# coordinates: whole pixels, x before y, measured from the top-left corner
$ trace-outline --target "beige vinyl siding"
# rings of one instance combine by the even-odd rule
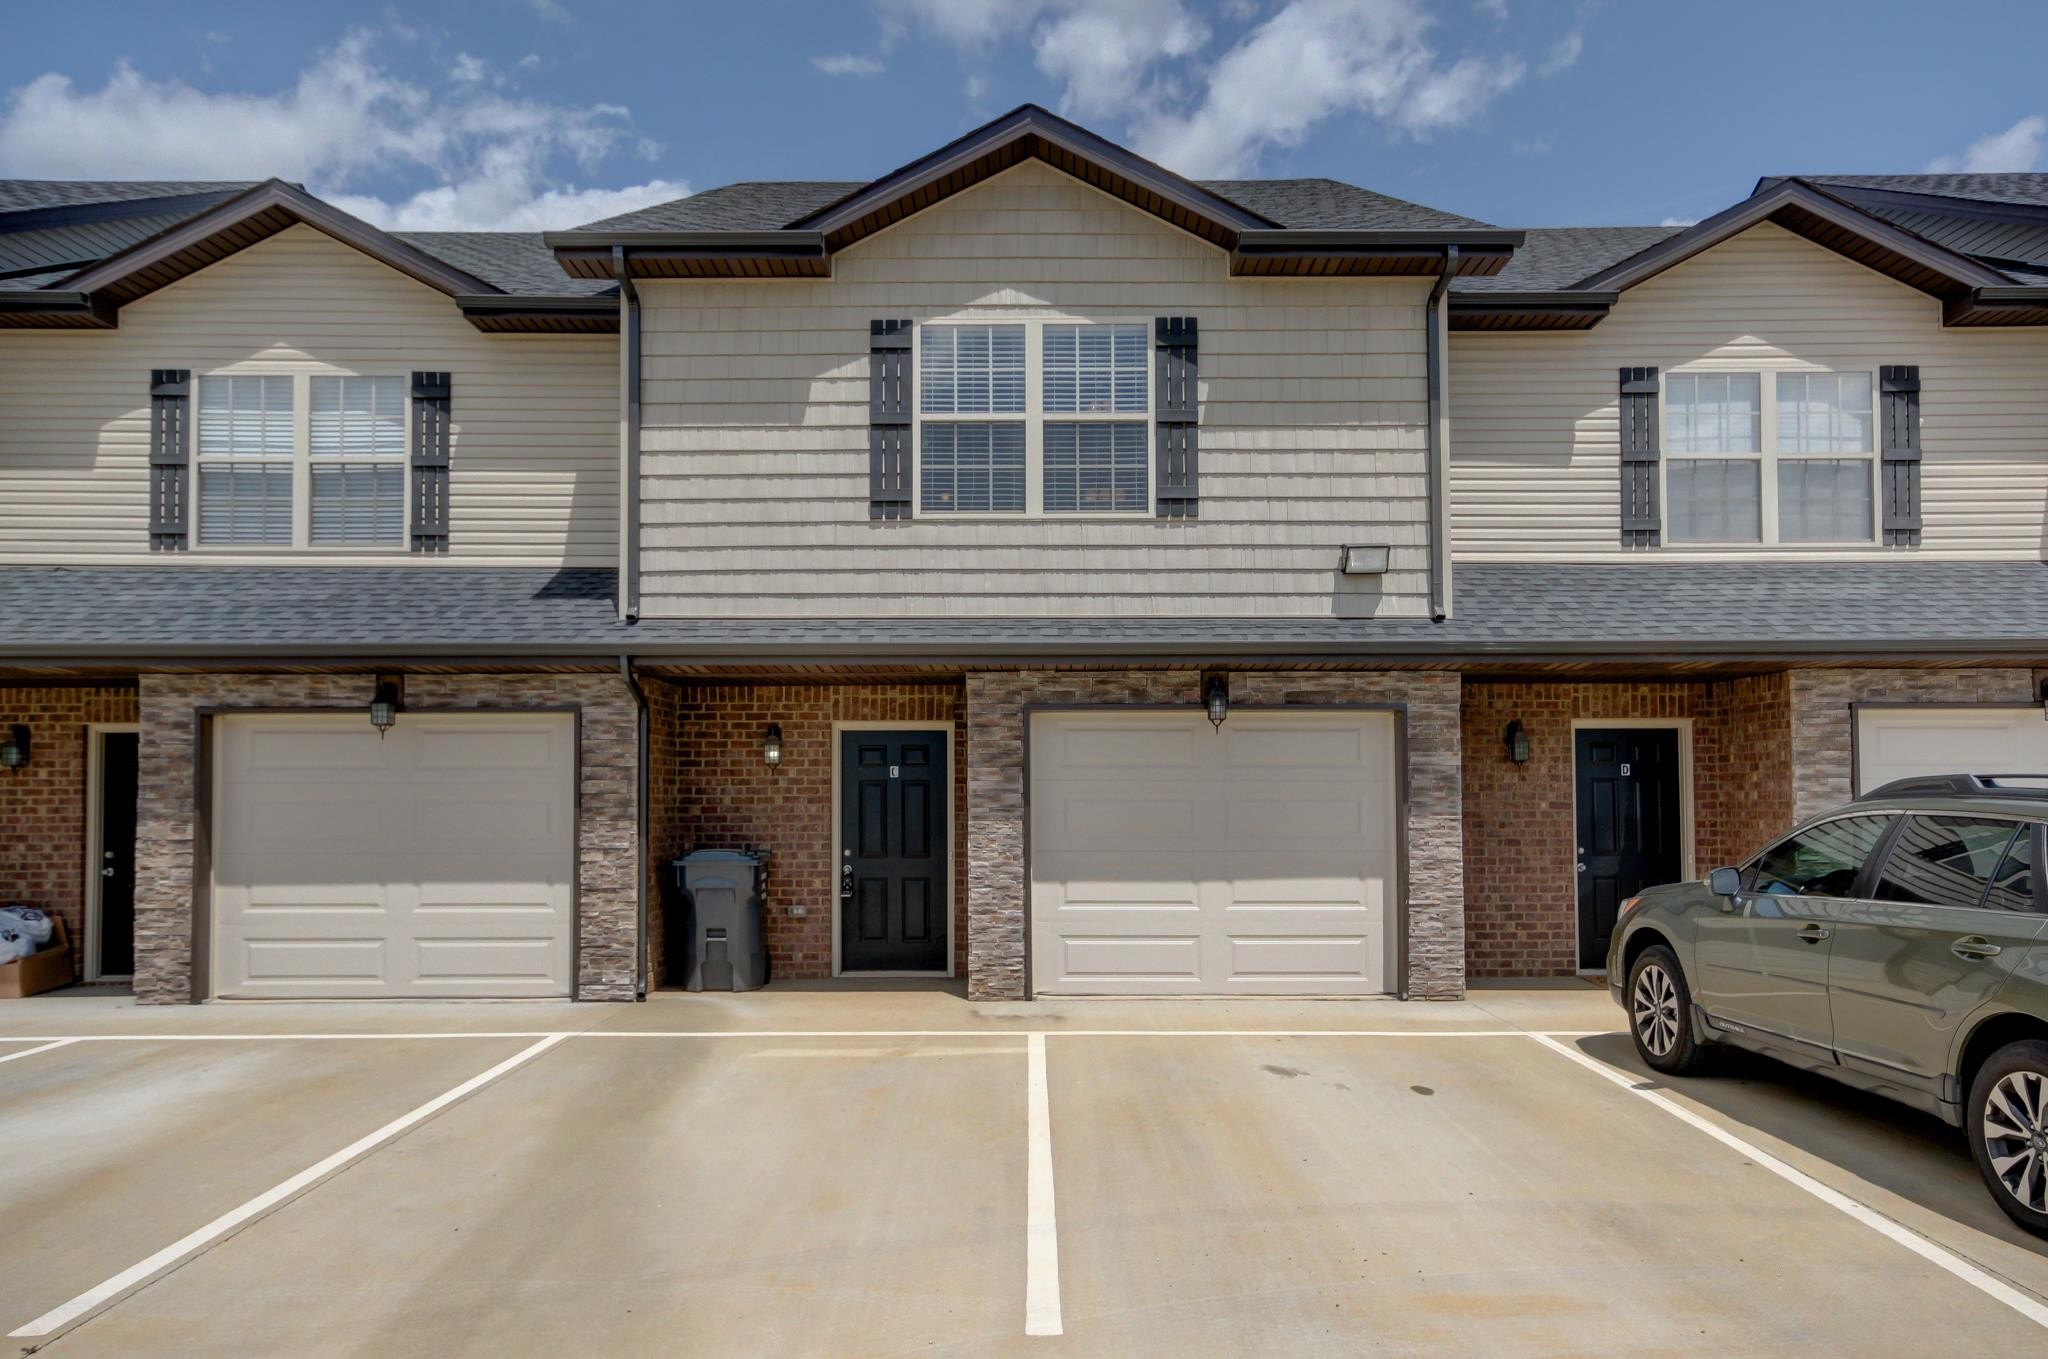
[[[1865,559],[1882,556],[2039,558],[2048,526],[2048,330],[1942,329],[1938,302],[1771,224],[1761,224],[1624,293],[1607,320],[1582,334],[1453,334],[1449,387],[1453,430],[1450,479],[1453,549],[1459,560],[1783,558]],[[1918,364],[1922,379],[1923,543],[1919,548],[1669,548],[1625,553],[1619,545],[1618,368],[1637,365],[1725,371],[1872,370],[1887,364]]]
[[[1225,253],[1037,162],[1028,162],[870,238],[836,258],[831,280],[644,283],[643,614],[647,616],[1104,615],[1356,615],[1423,612],[1426,583],[1425,395],[1422,317],[1428,281],[1231,280]],[[972,518],[877,522],[868,519],[868,330],[871,319],[1135,319],[1194,314],[1200,322],[1201,514],[1199,520]],[[1361,541],[1396,545],[1385,583],[1337,575],[1339,547]]]
[[[11,562],[221,561],[490,561],[510,564],[615,566],[618,539],[617,346],[614,336],[486,336],[464,321],[449,298],[306,226],[293,227],[123,309],[113,332],[0,331],[0,560]],[[151,554],[148,533],[149,377],[155,368],[186,368],[193,372],[398,374],[440,369],[452,372],[451,550],[446,558],[416,558],[402,550],[341,554],[276,550]]]

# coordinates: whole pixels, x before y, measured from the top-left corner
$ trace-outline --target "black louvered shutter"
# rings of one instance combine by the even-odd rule
[[[447,372],[413,372],[411,389],[413,434],[411,456],[413,476],[411,548],[417,553],[439,554],[449,551],[448,498],[451,434],[451,374]]]
[[[1619,369],[1620,495],[1621,545],[1626,548],[1654,548],[1660,544],[1661,518],[1658,492],[1660,451],[1658,420],[1659,371],[1655,366]]]
[[[191,488],[189,420],[191,379],[189,370],[152,370],[150,387],[151,437],[149,454],[150,474],[150,538],[153,551],[180,551],[189,548]]]
[[[1880,367],[1881,462],[1880,484],[1883,543],[1888,546],[1919,546],[1922,532],[1921,495],[1920,379],[1918,366],[1905,365]]]
[[[873,519],[908,519],[911,515],[911,473],[910,450],[912,414],[911,369],[912,322],[908,320],[873,320],[870,324],[870,480],[869,517]]]
[[[1155,319],[1156,383],[1155,445],[1156,517],[1199,517],[1199,454],[1198,329],[1195,317],[1161,317]]]

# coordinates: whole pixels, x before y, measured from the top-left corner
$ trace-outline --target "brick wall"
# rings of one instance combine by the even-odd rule
[[[836,873],[832,857],[834,722],[947,722],[953,726],[953,937],[956,975],[967,967],[967,812],[961,690],[957,684],[843,685],[703,684],[668,686],[650,744],[664,753],[649,760],[665,787],[649,797],[661,825],[650,825],[650,839],[668,859],[689,848],[760,846],[770,850],[767,928],[773,975],[779,979],[811,979],[831,976]],[[763,731],[772,722],[782,727],[782,762],[772,770],[760,754]]]
[[[182,1003],[193,999],[194,881],[205,869],[205,846],[198,833],[194,775],[196,710],[203,707],[264,708],[368,705],[374,683],[372,675],[214,675],[143,675],[140,682],[140,776],[136,920],[136,995],[143,1003]],[[578,852],[578,999],[632,1000],[637,848],[637,711],[623,682],[615,675],[413,675],[405,681],[408,708],[512,707],[576,707],[581,716]]]
[[[1025,995],[1028,946],[1028,896],[1024,854],[1026,713],[1028,705],[1198,704],[1202,675],[1195,670],[1130,672],[977,672],[967,676],[968,732],[969,994],[976,999],[1018,999]],[[1458,678],[1449,674],[1372,672],[1240,672],[1228,676],[1233,702],[1265,705],[1406,704],[1408,787],[1406,912],[1410,995],[1429,998],[1458,998],[1464,987]]]
[[[76,955],[83,943],[87,801],[88,724],[136,722],[136,692],[131,686],[0,687],[0,731],[17,723],[30,727],[31,762],[17,771],[0,770],[0,902],[25,902],[63,918]]]
[[[1853,738],[1850,704],[1861,702],[1925,702],[1929,703],[2034,702],[2038,696],[2034,672],[2016,667],[1936,670],[1876,669],[1805,670],[1792,672],[1790,689],[1792,746],[1795,765],[1794,811],[1801,819],[1850,799]]]

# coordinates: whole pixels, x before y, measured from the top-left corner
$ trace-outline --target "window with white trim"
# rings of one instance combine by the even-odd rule
[[[199,483],[197,540],[200,547],[404,548],[407,523],[408,434],[406,378],[312,374],[200,374],[194,462]]]
[[[1151,503],[1152,352],[1149,323],[1024,321],[989,324],[926,324],[918,327],[917,500],[919,514],[1087,515],[1148,513]]]
[[[1787,372],[1680,372],[1667,374],[1664,395],[1666,533],[1671,544],[1865,544],[1875,541],[1875,383],[1871,372]]]

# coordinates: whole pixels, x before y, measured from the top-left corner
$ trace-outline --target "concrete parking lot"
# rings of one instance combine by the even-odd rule
[[[1713,1079],[1653,1081],[1636,1063],[1603,991],[1577,985],[1476,991],[1468,1002],[1089,1002],[981,1006],[944,991],[783,990],[602,1008],[549,1004],[226,1006],[147,1011],[115,998],[53,996],[0,1008],[0,1324],[20,1351],[70,1355],[877,1354],[1018,1355],[1792,1353],[1891,1355],[2034,1349],[2048,1339],[2048,1251],[1998,1215],[1959,1140],[1934,1121],[1757,1060],[1734,1059]]]

